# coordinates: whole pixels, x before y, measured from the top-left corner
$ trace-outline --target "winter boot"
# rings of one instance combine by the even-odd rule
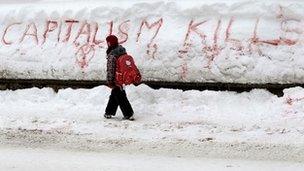
[[[104,114],[104,117],[107,119],[111,119],[112,117],[112,115],[108,114]]]
[[[136,119],[132,116],[128,117],[123,117],[123,120],[127,120],[134,121]]]

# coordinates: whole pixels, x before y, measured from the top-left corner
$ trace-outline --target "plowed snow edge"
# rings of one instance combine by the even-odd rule
[[[227,143],[212,141],[204,141],[200,143],[195,143],[184,140],[178,139],[159,141],[145,141],[133,139],[119,138],[116,139],[104,137],[97,137],[93,135],[84,135],[70,134],[51,132],[45,132],[38,130],[0,130],[0,145],[5,146],[18,146],[36,148],[64,149],[82,151],[109,152],[119,152],[131,154],[141,154],[173,156],[198,157],[216,158],[235,159],[262,160],[274,160],[291,161],[304,162],[304,144],[293,145],[243,142]]]

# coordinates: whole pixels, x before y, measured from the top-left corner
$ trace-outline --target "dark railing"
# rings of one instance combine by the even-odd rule
[[[275,84],[271,83],[263,84],[251,84],[229,83],[212,83],[178,82],[174,82],[152,81],[144,81],[143,83],[155,89],[164,88],[169,88],[185,90],[205,90],[228,91],[233,91],[240,92],[249,91],[253,89],[266,89],[276,95],[281,96],[283,95],[283,89],[298,86],[304,87],[304,84]],[[106,83],[105,81],[95,80],[62,80],[40,79],[0,79],[0,90],[10,89],[13,90],[27,88],[36,87],[40,88],[47,87],[51,87],[56,91],[63,88],[92,88],[101,85],[105,85]]]

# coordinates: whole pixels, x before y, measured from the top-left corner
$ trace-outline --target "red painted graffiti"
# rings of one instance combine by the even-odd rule
[[[120,41],[118,42],[121,44],[125,43],[128,39],[130,37],[128,36],[129,26],[130,20],[127,20],[125,21],[120,24],[118,28],[119,32],[118,34],[119,36]]]
[[[267,44],[273,45],[274,46],[283,45],[287,45],[289,46],[294,45],[298,42],[295,40],[293,40],[285,38],[279,37],[278,39],[268,40],[261,40],[259,37],[258,39],[257,30],[259,22],[259,18],[258,20],[257,18],[254,30],[254,34],[252,38],[252,40],[251,38],[253,44],[257,44],[258,45],[262,43]]]
[[[74,40],[73,43],[80,44],[76,42],[78,38],[82,35],[86,36],[86,43],[89,43],[91,35],[91,28],[89,23],[86,22],[88,21],[85,21],[80,28],[77,34],[77,35]]]
[[[64,40],[62,41],[64,42],[68,42],[70,38],[72,29],[74,24],[76,23],[80,23],[79,22],[78,20],[66,20],[65,22],[68,26],[67,25],[67,29]]]
[[[154,34],[150,40],[150,41],[147,46],[148,50],[147,48],[147,54],[151,56],[154,60],[158,47],[157,44],[154,43],[154,40],[158,34],[160,29],[163,24],[163,18],[160,18],[159,20],[155,22],[150,25],[146,20],[143,20],[141,23],[140,28],[137,34],[136,42],[139,42],[139,38],[142,33],[143,27],[145,26],[150,30],[155,27],[156,27],[156,30]]]
[[[120,45],[125,43],[133,37],[138,44],[143,44],[141,39],[146,39],[148,43],[140,46],[146,48],[146,54],[155,60],[159,47],[157,43],[157,37],[160,33],[160,29],[165,25],[162,17],[152,22],[144,19],[137,25],[127,19],[120,22],[115,22],[111,20],[101,26],[97,22],[85,20],[81,21],[73,19],[63,20],[46,20],[45,25],[40,26],[33,22],[19,22],[9,23],[4,29],[2,36],[2,43],[7,46],[18,43],[24,43],[24,41],[32,41],[37,45],[42,45],[52,37],[56,38],[58,43],[74,44],[76,48],[76,61],[82,69],[86,67],[94,56],[97,48],[106,48],[105,37],[111,34],[118,35]],[[242,31],[242,39],[236,37],[240,34],[236,28],[238,21],[236,17],[231,17],[226,22],[223,18],[219,19],[209,19],[198,21],[192,19],[186,26],[182,44],[178,52],[178,56],[181,60],[181,78],[185,80],[188,73],[188,68],[187,64],[189,60],[188,53],[191,52],[191,48],[200,48],[202,56],[206,59],[204,67],[210,69],[215,60],[221,53],[224,48],[229,47],[231,51],[236,51],[240,54],[248,53],[259,53],[260,56],[263,56],[263,50],[262,46],[292,46],[302,41],[301,37],[304,32],[302,20],[285,15],[284,7],[280,6],[275,15],[279,34],[271,34],[276,37],[267,39],[258,32],[263,26],[263,20],[259,18],[252,21],[252,28],[246,28],[249,32],[248,36],[244,38]],[[130,33],[134,28],[138,29],[136,33]],[[200,42],[194,42],[197,38]],[[133,29],[129,29],[132,25]],[[202,31],[211,28],[207,31]]]
[[[90,43],[87,43],[85,44],[81,46],[80,46],[75,54],[76,58],[76,62],[79,66],[80,68],[85,69],[87,67],[88,67],[89,62],[94,58],[96,49],[95,50],[95,45]]]
[[[97,38],[96,38],[99,28],[98,23],[96,22],[94,23],[93,32],[93,38],[92,43],[101,47],[103,46],[99,46],[103,43],[105,42],[102,40],[97,40]]]
[[[108,22],[109,27],[109,31],[108,35],[112,35],[113,33],[113,25],[114,25],[113,21],[109,21],[111,22]]]
[[[58,28],[58,22],[56,21],[49,21],[51,20],[47,21],[46,28],[43,35],[43,39],[42,44],[44,44],[47,38],[47,34],[54,31],[54,30]]]
[[[183,62],[181,66],[182,71],[181,72],[181,78],[184,79],[185,79],[188,71],[187,62],[187,55],[186,55],[190,49],[190,48],[192,45],[190,41],[190,34],[193,32],[197,34],[202,40],[202,42],[204,42],[206,37],[207,36],[203,33],[199,31],[197,27],[201,25],[206,23],[208,21],[206,20],[198,23],[194,23],[194,22],[195,21],[191,20],[188,26],[187,32],[184,41],[183,46],[181,50],[179,50],[179,57],[183,59]]]
[[[225,37],[225,42],[239,42],[241,41],[233,38],[231,38],[231,31],[232,25],[235,20],[234,17],[232,17],[230,18],[225,34],[226,32]]]
[[[28,36],[32,36],[34,39],[37,45],[39,44],[39,42],[37,32],[37,28],[35,23],[31,23],[27,25],[25,32],[24,31],[22,38],[21,36],[20,43],[21,43],[23,42],[25,37]]]
[[[6,37],[8,30],[12,27],[16,25],[20,25],[23,23],[19,22],[14,23],[10,24],[5,28],[2,38],[2,42],[6,45],[11,45],[13,42],[7,40]]]
[[[206,36],[205,34],[198,31],[197,27],[207,22],[207,20],[205,20],[205,21],[194,24],[193,25],[194,21],[192,20],[191,20],[188,26],[187,32],[185,38],[183,42],[183,47],[180,51],[179,49],[179,57],[183,58],[183,55],[182,54],[188,53],[189,50],[191,45],[192,45],[189,40],[190,38],[190,33],[193,32],[197,34],[201,37],[202,41],[205,41]]]
[[[219,55],[221,49],[218,44],[219,33],[221,24],[221,20],[218,20],[216,28],[214,32],[213,43],[213,45],[211,46],[207,46],[203,47],[203,51],[208,60],[207,66],[205,67],[209,68],[211,67],[211,63],[213,62],[215,57],[218,55]]]

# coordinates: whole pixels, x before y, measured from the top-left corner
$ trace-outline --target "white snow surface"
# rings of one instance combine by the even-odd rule
[[[75,90],[68,88],[55,93],[51,88],[40,89],[36,88],[12,91],[0,91],[0,130],[38,130],[47,133],[58,133],[78,135],[90,135],[103,138],[133,140],[144,142],[183,140],[189,142],[198,142],[211,141],[227,143],[232,142],[268,143],[272,144],[304,145],[304,89],[299,87],[284,89],[284,97],[278,97],[265,90],[256,89],[249,92],[242,93],[214,91],[187,91],[164,89],[154,90],[145,85],[141,85],[137,87],[127,87],[127,94],[135,112],[136,121],[123,121],[120,109],[115,117],[109,120],[103,118],[104,112],[110,91],[105,85],[91,89],[79,89]]]
[[[150,171],[158,170],[161,171],[166,171],[170,170],[179,171],[189,170],[194,171],[210,170],[215,171],[254,171],[258,170],[269,171],[286,171],[290,170],[297,171],[302,171],[304,167],[304,163],[275,161],[252,161],[240,160],[195,158],[177,157],[157,156],[141,155],[137,155],[110,153],[78,152],[73,151],[36,149],[26,148],[2,148],[0,150],[1,153],[0,158],[1,161],[0,166],[0,170],[12,170],[16,171],[35,170],[53,171],[58,170],[66,170],[81,171],[86,170],[95,171],[143,171],[141,170]]]
[[[173,1],[169,0],[157,1],[142,0],[138,1],[125,0],[121,1],[116,0],[112,1],[83,0],[73,1],[28,0],[23,2],[15,1],[1,1],[0,12],[0,59],[0,78],[51,79],[104,80],[106,63],[105,52],[106,48],[105,37],[110,33],[118,35],[119,39],[136,61],[145,80],[195,82],[267,83],[304,83],[303,37],[304,31],[304,3],[300,0],[258,0],[254,1],[236,0],[197,1],[193,0],[185,1]]]

